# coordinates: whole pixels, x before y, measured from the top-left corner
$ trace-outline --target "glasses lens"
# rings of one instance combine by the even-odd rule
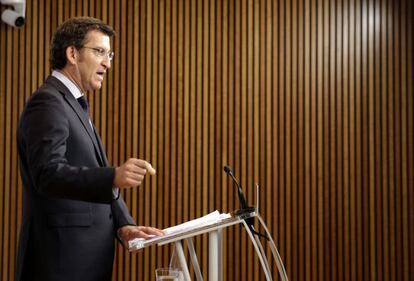
[[[103,57],[106,53],[106,51],[104,49],[100,48],[96,48],[94,49],[99,56]]]
[[[109,60],[112,60],[114,56],[114,52],[112,51],[108,51],[108,53],[105,49],[96,47],[97,48],[84,46],[81,48],[84,48],[89,49],[94,51],[96,55],[100,57],[104,57],[107,56]]]

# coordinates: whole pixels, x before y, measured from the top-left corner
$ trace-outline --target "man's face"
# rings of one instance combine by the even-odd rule
[[[86,42],[81,50],[79,50],[79,55],[77,60],[78,78],[78,82],[83,91],[88,91],[97,90],[101,88],[105,73],[111,67],[111,63],[108,54],[110,51],[110,40],[108,36],[98,31],[89,31],[86,37]]]

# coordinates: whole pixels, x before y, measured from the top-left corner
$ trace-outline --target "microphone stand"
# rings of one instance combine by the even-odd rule
[[[235,214],[243,219],[243,215],[256,211],[256,207],[248,206],[243,192],[241,187],[239,183],[235,177],[233,172],[231,168],[225,164],[224,169],[224,170],[232,179],[237,188],[237,191],[240,205],[240,209],[235,211]],[[254,225],[254,220],[253,216],[248,218],[244,219],[245,221],[252,233],[256,235],[264,238],[268,240],[269,240],[269,237],[265,234],[263,234],[255,230]]]
[[[270,268],[266,258],[266,254],[260,241],[260,236],[266,239],[270,247],[280,275],[282,281],[288,281],[288,278],[282,260],[271,236],[267,228],[258,211],[255,207],[248,206],[242,190],[240,185],[236,179],[231,168],[228,165],[224,166],[224,171],[232,178],[235,185],[236,185],[240,204],[240,209],[233,212],[241,219],[242,219],[245,226],[257,253],[263,269],[267,280],[272,280]],[[265,232],[265,234],[260,233],[255,230],[254,225],[254,216],[250,216],[248,215],[253,212],[256,212],[256,215]]]

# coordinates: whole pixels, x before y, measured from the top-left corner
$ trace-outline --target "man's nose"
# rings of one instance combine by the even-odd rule
[[[108,70],[111,66],[111,61],[108,56],[105,56],[103,60],[102,61],[102,65],[106,67]]]

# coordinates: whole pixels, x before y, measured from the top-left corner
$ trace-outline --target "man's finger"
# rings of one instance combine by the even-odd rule
[[[156,174],[156,170],[151,166],[151,164],[145,161],[145,167],[147,171],[148,171],[150,175],[154,175]]]
[[[146,232],[147,234],[159,236],[163,236],[164,234],[165,233],[161,230],[153,227],[143,227],[142,231]]]
[[[149,162],[146,161],[141,159],[131,158],[131,162],[135,164],[137,166],[146,170],[151,175],[155,175],[156,173],[156,171]]]

